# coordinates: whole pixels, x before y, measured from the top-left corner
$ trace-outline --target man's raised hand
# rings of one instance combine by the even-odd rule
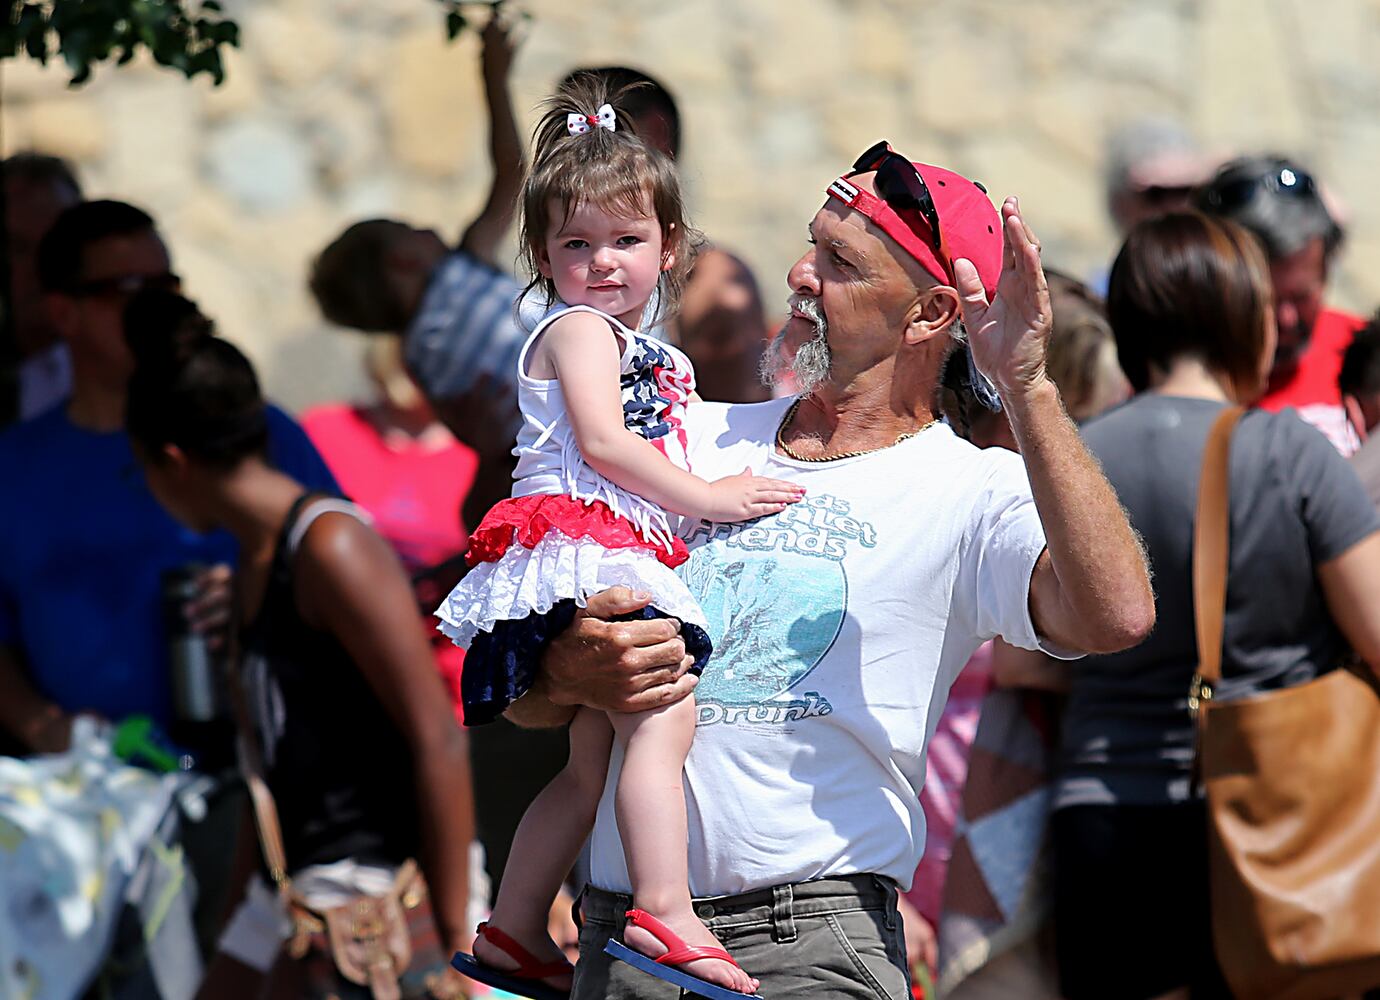
[[[1048,289],[1040,258],[1040,243],[1021,215],[1017,198],[1009,197],[1001,208],[1004,241],[1003,266],[994,298],[989,302],[975,266],[965,258],[953,262],[963,319],[973,357],[980,371],[992,380],[1001,395],[1007,399],[1041,385],[1047,378],[1045,366],[1052,319]]]

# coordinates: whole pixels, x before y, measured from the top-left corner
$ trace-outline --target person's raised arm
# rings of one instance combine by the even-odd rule
[[[1151,631],[1156,616],[1145,556],[1112,488],[1086,448],[1045,370],[1052,316],[1038,241],[1021,217],[1017,200],[1009,197],[1001,209],[1005,245],[1002,271],[994,299],[989,303],[975,267],[967,260],[956,261],[954,269],[971,347],[977,366],[995,383],[1024,461],[1047,543],[1032,575],[1029,599],[1032,619],[1040,635],[1060,646],[1098,653],[1117,651],[1140,643]]]
[[[514,27],[501,4],[496,6],[482,34],[482,67],[483,83],[489,115],[489,148],[494,177],[488,198],[480,213],[462,234],[460,248],[491,265],[495,264],[500,242],[512,223],[524,173],[523,150],[508,89],[508,77],[515,48]]]
[[[805,492],[791,483],[751,476],[750,471],[710,483],[674,465],[651,443],[625,427],[620,390],[620,354],[618,342],[606,321],[590,312],[573,312],[555,321],[543,335],[538,348],[553,367],[560,382],[568,416],[583,457],[590,467],[625,489],[675,513],[722,522],[740,521],[776,513],[802,498]]]
[[[381,537],[348,514],[326,514],[308,530],[297,558],[297,595],[304,619],[336,636],[409,744],[412,756],[422,838],[422,866],[433,901],[433,912],[445,947],[455,950],[468,947],[469,846],[474,837],[473,799],[467,743],[451,712],[450,704],[418,616],[411,588],[396,555]]]

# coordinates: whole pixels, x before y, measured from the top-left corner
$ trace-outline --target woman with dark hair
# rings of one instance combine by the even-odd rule
[[[1143,645],[1121,653],[1090,657],[1075,666],[1062,737],[1053,824],[1059,962],[1062,993],[1068,1000],[1230,996],[1214,957],[1208,895],[1208,837],[1205,805],[1191,778],[1195,732],[1187,701],[1198,659],[1191,574],[1193,526],[1207,431],[1225,406],[1250,404],[1264,387],[1276,344],[1270,282],[1264,254],[1249,233],[1233,223],[1185,212],[1146,222],[1132,230],[1111,271],[1107,309],[1120,360],[1137,396],[1084,426],[1085,439],[1121,498],[1149,553],[1156,595],[1158,628]],[[1230,450],[1230,555],[1223,647],[1223,677],[1215,699],[1230,699],[1306,682],[1335,667],[1350,647],[1374,669],[1380,660],[1380,521],[1351,469],[1322,436],[1295,413],[1247,412],[1235,429]]]
[[[285,937],[299,937],[316,914],[397,892],[411,859],[420,858],[444,955],[467,945],[468,849],[473,834],[467,750],[416,617],[414,597],[396,556],[358,508],[340,499],[314,494],[265,460],[265,406],[252,365],[185,298],[147,292],[132,302],[125,322],[136,366],[127,397],[126,426],[149,488],[172,515],[195,531],[226,527],[239,541],[238,605],[247,742],[276,804],[295,905],[292,925],[284,924],[283,897],[258,879],[226,929],[202,995],[255,996],[260,988],[279,995],[315,996],[302,981],[308,966],[281,953]],[[340,955],[332,951],[334,962],[315,962],[334,981]],[[426,989],[455,984],[437,969]],[[403,996],[422,995],[403,976]],[[266,850],[270,873],[278,865]]]

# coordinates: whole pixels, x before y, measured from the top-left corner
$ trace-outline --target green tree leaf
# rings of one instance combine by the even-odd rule
[[[240,45],[239,25],[225,16],[219,0],[13,0],[7,19],[0,26],[0,59],[25,55],[45,63],[51,55],[60,55],[72,73],[71,84],[77,87],[89,79],[95,66],[113,58],[119,66],[127,63],[142,49],[149,51],[158,64],[173,68],[190,78],[206,73],[218,85],[225,77],[222,47]]]
[[[463,8],[467,5],[486,5],[497,8],[504,0],[437,0],[445,12],[445,28],[447,39],[452,42],[473,24],[465,14]]]

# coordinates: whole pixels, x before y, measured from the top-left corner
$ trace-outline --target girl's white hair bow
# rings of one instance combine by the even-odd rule
[[[615,112],[611,105],[605,104],[600,107],[595,115],[584,115],[576,113],[570,113],[567,117],[567,128],[571,136],[583,134],[596,127],[604,128],[610,131],[616,131],[616,117]]]

